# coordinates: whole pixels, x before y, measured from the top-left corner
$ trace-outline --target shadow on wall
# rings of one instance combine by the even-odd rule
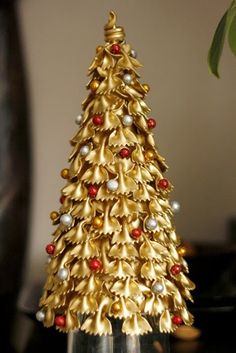
[[[8,342],[17,296],[21,282],[21,275],[24,256],[27,245],[28,221],[30,193],[30,162],[29,139],[28,108],[26,93],[26,89],[19,35],[14,1],[1,1],[0,4],[0,281],[1,285],[0,290],[0,300],[2,304],[1,312],[4,320],[1,320],[0,328],[1,336],[1,346],[8,347]]]

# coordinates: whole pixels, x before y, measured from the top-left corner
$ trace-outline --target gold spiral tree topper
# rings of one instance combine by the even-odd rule
[[[114,42],[118,41],[122,42],[125,38],[125,33],[123,28],[119,26],[117,28],[116,23],[116,15],[115,13],[111,11],[110,14],[108,23],[104,26],[104,30],[105,40],[107,42]]]
[[[155,144],[153,133],[157,121],[150,115],[150,109],[145,101],[149,86],[140,82],[137,70],[142,66],[137,59],[137,52],[124,41],[125,35],[123,28],[116,25],[116,15],[111,11],[108,23],[105,27],[105,44],[97,48],[95,57],[89,69],[90,80],[87,86],[89,93],[82,105],[82,113],[75,119],[79,129],[71,141],[72,149],[68,165],[63,168],[61,174],[65,184],[61,191],[60,204],[57,211],[52,211],[50,217],[55,228],[52,240],[45,248],[50,257],[47,266],[47,277],[40,303],[40,308],[36,316],[46,327],[53,326],[64,332],[80,329],[92,335],[112,335],[112,320],[121,320],[123,333],[129,335],[145,334],[154,330],[154,321],[162,332],[172,332],[181,324],[192,325],[193,319],[186,306],[186,300],[192,300],[190,292],[195,286],[187,276],[188,266],[181,250],[181,243],[174,226],[173,213],[178,209],[172,206],[169,196],[173,185],[164,175],[167,169],[166,161],[160,154]]]

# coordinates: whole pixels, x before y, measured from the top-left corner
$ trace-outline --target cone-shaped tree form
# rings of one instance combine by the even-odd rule
[[[112,333],[111,318],[123,320],[122,331],[126,334],[144,334],[152,331],[151,318],[156,318],[161,332],[172,332],[181,322],[191,326],[193,319],[187,309],[185,299],[191,300],[190,290],[194,289],[194,284],[185,276],[189,269],[178,248],[181,244],[171,220],[173,215],[168,196],[173,186],[163,175],[167,168],[155,145],[152,130],[155,126],[155,120],[149,117],[150,110],[144,100],[149,88],[147,84],[140,83],[137,70],[141,65],[136,58],[136,53],[125,41],[124,29],[116,26],[116,15],[111,11],[108,23],[105,27],[105,45],[97,48],[96,56],[89,69],[90,80],[88,87],[90,94],[83,104],[83,114],[78,117],[79,130],[72,140],[73,150],[70,157],[70,167],[61,171],[61,176],[68,181],[62,192],[60,212],[51,212],[52,223],[57,225],[52,243],[47,246],[47,252],[52,256],[47,268],[48,274],[37,317],[46,326],[54,326],[65,332],[80,328],[89,334],[104,335]]]

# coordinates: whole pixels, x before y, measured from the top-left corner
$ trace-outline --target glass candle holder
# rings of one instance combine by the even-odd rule
[[[72,332],[68,334],[68,340],[67,353],[170,353],[169,338],[168,334],[161,333],[155,328],[152,333],[143,335],[127,335],[121,332],[121,320],[113,320],[112,323],[113,331],[113,335],[106,335],[100,336],[96,335],[90,335],[80,330]]]

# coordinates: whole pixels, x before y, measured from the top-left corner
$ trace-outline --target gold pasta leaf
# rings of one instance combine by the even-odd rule
[[[131,146],[138,142],[135,136],[129,129],[125,128],[126,129],[120,128],[111,133],[109,139],[109,143],[108,141],[109,146]]]
[[[121,217],[126,216],[126,217],[130,215],[137,214],[139,213],[140,209],[140,204],[135,203],[135,201],[129,199],[124,196],[122,197],[120,197],[120,198],[111,209],[111,216]]]
[[[95,314],[91,315],[86,319],[81,328],[82,331],[86,331],[85,332],[90,334],[102,336],[103,335],[111,335],[112,333],[112,326],[109,320],[105,317],[101,317],[100,311]]]
[[[161,314],[159,323],[160,331],[166,333],[173,331],[171,316],[169,310],[166,310]]]
[[[93,312],[94,312],[97,310],[98,306],[97,302],[94,296],[90,295],[79,295],[81,296],[76,296],[72,298],[68,306],[70,310],[76,312],[76,313],[87,314]]]
[[[109,256],[114,258],[121,259],[126,259],[131,258],[138,257],[138,252],[135,247],[131,244],[116,244],[112,246],[109,252]]]
[[[185,307],[181,309],[180,314],[183,320],[186,325],[192,325],[194,320],[193,317],[194,316],[190,313],[189,312],[186,308],[187,307]]]
[[[72,267],[71,272],[71,276],[73,276],[77,278],[82,278],[90,276],[91,272],[91,271],[88,265],[87,261],[81,260],[83,261],[77,261]]]
[[[94,293],[94,292],[98,292],[101,290],[102,286],[102,282],[97,276],[96,278],[93,274],[88,278],[86,278],[79,282],[80,283],[76,286],[75,291],[85,294]]]
[[[86,160],[90,162],[92,164],[104,165],[108,165],[114,163],[114,158],[113,154],[105,145],[105,140],[99,147],[90,152],[86,158]]]
[[[78,319],[77,313],[74,313],[69,310],[68,310],[66,314],[66,332],[73,331],[71,330],[78,329],[80,327],[80,323]]]
[[[157,276],[155,270],[154,265],[152,261],[148,261],[144,263],[141,268],[141,275],[142,277],[147,279],[152,280],[156,279]]]
[[[91,241],[87,240],[85,243],[79,244],[73,248],[73,250],[69,253],[73,256],[77,257],[78,259],[82,258],[83,259],[95,257],[99,255],[99,252],[95,244]]]
[[[113,293],[120,296],[124,296],[125,298],[132,297],[132,298],[138,296],[142,294],[141,291],[140,286],[133,280],[129,277],[128,278],[119,280],[114,283],[110,289]]]
[[[48,327],[52,326],[54,324],[55,314],[54,310],[50,307],[47,307],[45,314],[45,317],[44,324],[47,328]]]
[[[107,170],[101,165],[92,165],[91,167],[87,169],[81,177],[81,180],[84,180],[89,183],[94,184],[98,183],[99,184],[109,180],[109,176]]]
[[[90,219],[95,216],[96,211],[94,206],[90,199],[88,197],[86,200],[82,201],[74,206],[71,213],[72,215],[73,216],[80,219]]]
[[[115,277],[120,278],[126,278],[130,276],[135,276],[135,273],[130,264],[123,260],[117,260],[112,262],[111,262],[109,266],[105,271],[107,273]]]
[[[136,145],[135,149],[132,153],[131,159],[132,157],[133,162],[141,164],[145,164],[146,162],[143,152],[143,148],[139,145]]]
[[[132,317],[125,319],[122,326],[122,332],[128,335],[142,335],[152,331],[152,329],[150,325],[146,319],[139,314],[133,314]]]
[[[145,240],[141,246],[139,250],[140,256],[141,258],[150,259],[162,260],[162,256],[165,255],[167,255],[167,251],[166,248],[156,242],[148,240],[146,237]]]

